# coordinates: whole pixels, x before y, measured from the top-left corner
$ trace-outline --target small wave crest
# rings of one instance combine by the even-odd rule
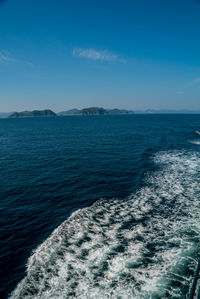
[[[90,207],[77,211],[68,219],[64,222],[34,251],[27,264],[27,272],[25,277],[17,286],[10,298],[164,298],[168,297],[175,298],[183,298],[188,291],[194,264],[193,258],[197,255],[200,230],[200,204],[198,196],[200,190],[199,165],[199,153],[169,152],[161,152],[154,157],[154,161],[158,166],[159,170],[146,176],[146,186],[142,188],[125,200],[117,199],[98,201]]]
[[[200,139],[192,139],[194,140],[190,140],[190,143],[197,145],[200,145]]]

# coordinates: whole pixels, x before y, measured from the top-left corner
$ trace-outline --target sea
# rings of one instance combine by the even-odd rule
[[[0,298],[24,299],[29,298],[64,298],[94,299],[149,298],[153,299],[166,298],[187,298],[200,251],[200,115],[104,115],[100,116],[78,116],[7,119],[0,119],[0,268],[1,272],[0,291]]]

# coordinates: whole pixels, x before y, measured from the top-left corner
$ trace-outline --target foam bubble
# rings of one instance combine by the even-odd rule
[[[183,298],[188,291],[191,280],[191,272],[187,269],[193,269],[195,263],[194,259],[198,253],[198,246],[200,230],[200,204],[199,200],[200,182],[199,173],[200,167],[198,153],[170,152],[161,152],[154,157],[154,161],[160,169],[152,174],[147,175],[145,187],[125,199],[99,200],[91,207],[76,211],[71,217],[64,222],[34,251],[27,264],[27,272],[25,277],[18,285],[11,295],[11,298],[168,298]]]

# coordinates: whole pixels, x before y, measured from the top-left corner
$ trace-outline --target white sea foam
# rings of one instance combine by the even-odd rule
[[[170,152],[161,152],[154,157],[154,161],[160,169],[151,174],[147,175],[145,187],[141,188],[136,194],[132,194],[125,200],[117,199],[97,201],[93,206],[75,212],[52,233],[49,238],[36,249],[28,260],[26,276],[18,285],[11,295],[11,298],[111,298],[184,298],[192,278],[187,270],[194,266],[194,259],[198,253],[198,244],[200,233],[200,204],[199,200],[200,182],[199,173],[200,169],[199,160],[200,156],[196,153]]]
[[[197,145],[200,145],[200,139],[192,139],[194,140],[190,140],[190,143]]]

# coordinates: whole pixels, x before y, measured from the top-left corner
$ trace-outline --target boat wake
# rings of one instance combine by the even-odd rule
[[[99,200],[90,207],[77,211],[68,219],[64,222],[34,251],[27,264],[27,272],[25,277],[17,286],[9,298],[170,298],[184,298],[188,292],[195,266],[195,258],[199,254],[200,218],[200,203],[199,199],[200,183],[199,173],[200,169],[198,153],[177,152],[161,152],[157,154],[153,158],[158,167],[156,171],[147,175],[145,186],[125,199]]]

